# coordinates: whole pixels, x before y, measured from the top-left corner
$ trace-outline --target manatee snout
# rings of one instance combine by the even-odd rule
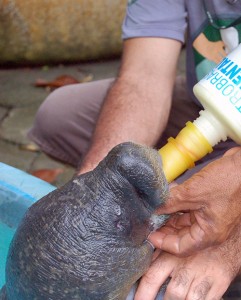
[[[161,168],[161,160],[159,154],[153,149],[130,143],[123,143],[113,148],[94,170],[73,179],[61,188],[50,193],[30,207],[17,230],[10,247],[6,267],[6,273],[5,298],[9,300],[41,300],[46,299],[59,300],[63,299],[104,300],[112,299],[125,300],[131,287],[142,275],[147,269],[151,261],[153,250],[150,244],[146,240],[152,228],[154,210],[164,202],[168,194],[168,186]],[[165,222],[166,216],[161,216],[161,221]]]

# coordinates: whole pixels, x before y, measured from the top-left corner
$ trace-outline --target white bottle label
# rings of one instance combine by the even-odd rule
[[[232,109],[236,115],[235,111],[239,114],[239,118],[241,118],[241,43],[237,48],[226,57],[208,74],[199,82],[202,85],[210,92],[215,96],[216,101],[220,102],[220,105],[225,105],[227,109]]]
[[[194,93],[203,105],[205,109],[209,110],[220,122],[223,126],[228,136],[241,145],[241,44],[236,48],[217,65],[213,70],[194,86]]]

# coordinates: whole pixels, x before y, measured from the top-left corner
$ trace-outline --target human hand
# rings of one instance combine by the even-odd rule
[[[158,213],[165,214],[177,213],[170,218],[166,225],[158,231],[151,234],[150,239],[154,246],[168,252],[180,255],[184,255],[192,253],[195,249],[201,249],[208,246],[220,243],[227,239],[233,229],[241,221],[241,147],[235,147],[226,152],[223,157],[211,163],[182,184],[173,187],[170,191],[170,196],[162,207],[158,208]],[[180,215],[180,211],[185,212]]]
[[[160,254],[153,261],[150,267],[141,280],[134,299],[137,300],[154,300],[159,292],[161,286],[165,283],[168,278],[170,279],[165,293],[164,300],[183,300],[187,299],[198,300],[219,300],[223,295],[236,275],[240,272],[241,260],[240,256],[241,236],[241,226],[239,225],[232,233],[232,237],[220,245],[208,248],[198,252],[191,256],[183,258],[177,257],[171,254],[157,250]]]

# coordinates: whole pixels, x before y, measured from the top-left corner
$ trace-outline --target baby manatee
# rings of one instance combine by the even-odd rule
[[[150,265],[153,249],[147,238],[157,222],[162,225],[168,216],[153,217],[154,210],[164,202],[168,195],[168,186],[161,168],[161,158],[156,150],[129,142],[115,146],[93,171],[84,174],[73,179],[62,187],[45,196],[29,208],[17,230],[10,247],[6,267],[6,283],[2,291],[1,299],[14,300],[57,300],[66,299],[93,300],[126,299],[132,285],[140,278]]]

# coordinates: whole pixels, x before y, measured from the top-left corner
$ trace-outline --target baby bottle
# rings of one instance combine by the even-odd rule
[[[192,122],[187,122],[186,126],[179,133],[176,138],[169,138],[167,144],[162,147],[159,152],[162,157],[163,165],[163,169],[169,183],[188,169],[194,167],[194,163],[212,151],[214,146],[221,141],[225,141],[229,137],[237,143],[241,145],[241,43],[237,48],[236,48],[227,56],[208,74],[194,86],[193,91],[205,109],[200,111],[200,116]]]

